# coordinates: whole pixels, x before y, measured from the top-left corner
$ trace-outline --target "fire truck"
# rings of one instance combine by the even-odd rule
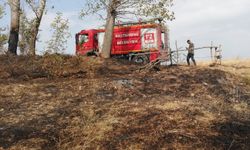
[[[144,63],[156,61],[160,58],[167,59],[169,46],[168,41],[168,30],[166,26],[162,23],[150,22],[139,22],[135,23],[129,23],[119,24],[115,25],[113,33],[112,45],[111,52],[111,57],[125,58],[137,63]],[[93,54],[97,55],[102,52],[102,48],[104,39],[105,29],[90,29],[88,30],[83,30],[76,34],[76,55],[93,55]]]

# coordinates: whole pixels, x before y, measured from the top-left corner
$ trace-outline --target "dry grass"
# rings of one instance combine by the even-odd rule
[[[220,69],[231,73],[242,78],[243,82],[249,85],[250,85],[250,59],[241,59],[235,58],[237,59],[230,59],[224,60],[222,61],[222,65],[218,66],[215,67],[218,69]],[[199,61],[199,66],[205,67],[211,65],[211,61],[201,61],[200,63]]]
[[[237,59],[235,60],[227,60],[223,62],[223,67],[222,65],[223,70],[230,72],[238,76],[241,76],[246,84],[250,85],[250,59],[241,60]]]

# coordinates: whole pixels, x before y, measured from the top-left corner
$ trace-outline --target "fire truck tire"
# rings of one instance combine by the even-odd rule
[[[147,55],[136,55],[132,58],[132,62],[139,64],[144,64],[149,63],[149,57],[148,59]]]

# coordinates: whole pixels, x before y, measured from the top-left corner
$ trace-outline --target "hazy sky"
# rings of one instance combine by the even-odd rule
[[[223,54],[224,58],[234,58],[238,57],[243,58],[250,58],[250,50],[249,46],[250,40],[250,0],[175,0],[173,9],[176,19],[168,24],[170,28],[170,33],[171,45],[174,50],[174,41],[177,40],[179,47],[186,47],[186,40],[190,39],[195,43],[196,47],[205,46],[209,46],[213,40],[214,45],[223,45]],[[82,29],[87,29],[99,27],[105,24],[104,22],[95,16],[91,16],[81,20],[79,18],[79,13],[84,4],[84,0],[50,0],[48,8],[54,5],[55,7],[53,10],[49,9],[43,19],[41,28],[40,39],[38,46],[39,51],[42,51],[45,46],[44,42],[50,39],[50,24],[54,17],[57,11],[63,12],[64,16],[70,20],[70,29],[73,37],[69,39],[67,53],[74,54],[75,49],[74,46],[75,42],[74,38],[74,34],[78,32]],[[9,21],[9,13],[7,9],[7,15],[0,22],[1,26],[7,25]],[[208,57],[209,55],[208,49],[201,52],[197,52],[197,57]],[[4,0],[0,0],[1,3]]]
[[[201,46],[210,45],[212,40],[215,44],[223,44],[223,54],[225,58],[236,58],[234,57],[249,58],[250,56],[250,48],[249,44],[250,40],[250,0],[176,0],[175,5],[173,9],[176,15],[176,20],[170,23],[170,29],[171,31],[170,36],[173,46],[175,40],[178,40],[180,47],[184,45],[185,46],[186,39],[192,39],[197,47]],[[209,53],[202,55],[205,56]]]

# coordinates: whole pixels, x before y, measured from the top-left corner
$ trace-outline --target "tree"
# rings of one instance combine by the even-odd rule
[[[6,34],[2,34],[0,31],[0,53],[5,52],[4,47],[4,46],[7,42],[8,38]]]
[[[29,21],[30,23],[29,27],[30,35],[28,43],[29,43],[29,55],[33,56],[36,55],[36,44],[37,38],[39,31],[39,29],[43,15],[45,11],[46,3],[48,1],[44,0],[26,0],[26,1],[31,8],[35,15],[35,17]]]
[[[0,7],[0,18],[1,20],[4,15],[4,8],[1,4]]]
[[[31,33],[30,28],[31,21],[30,23],[26,15],[24,10],[22,10],[20,18],[20,23],[19,36],[20,36],[19,40],[19,44],[20,54],[23,55],[27,55],[29,52],[29,42]]]
[[[67,40],[71,35],[69,31],[69,23],[68,19],[64,19],[63,16],[63,14],[59,12],[57,12],[57,15],[54,20],[51,24],[50,26],[51,26],[53,33],[52,37],[48,42],[47,40],[48,46],[46,52],[49,53],[62,53],[66,50],[67,46],[66,47],[67,41]]]
[[[102,12],[106,12],[107,17],[106,18],[105,34],[103,48],[102,53],[102,57],[107,58],[111,57],[110,56],[110,52],[112,44],[112,39],[114,26],[116,18],[123,18],[126,16],[133,17],[137,16],[149,18],[160,18],[163,20],[170,20],[174,19],[174,13],[169,10],[169,9],[173,4],[173,0],[89,0],[86,2],[86,6],[87,7],[82,10],[81,15],[82,16],[93,14],[97,14],[99,15],[104,13]]]
[[[0,54],[3,50],[4,52],[3,47],[7,42],[8,38],[7,36],[8,35],[1,33],[7,29],[0,27]],[[3,17],[5,13],[4,8],[1,4],[0,6],[0,19],[2,19],[2,17]]]
[[[20,15],[20,0],[8,0],[9,5],[11,10],[11,19],[10,32],[8,44],[9,44],[8,47],[8,53],[10,54],[17,55],[17,51],[19,36],[18,38],[19,33],[19,29]]]

